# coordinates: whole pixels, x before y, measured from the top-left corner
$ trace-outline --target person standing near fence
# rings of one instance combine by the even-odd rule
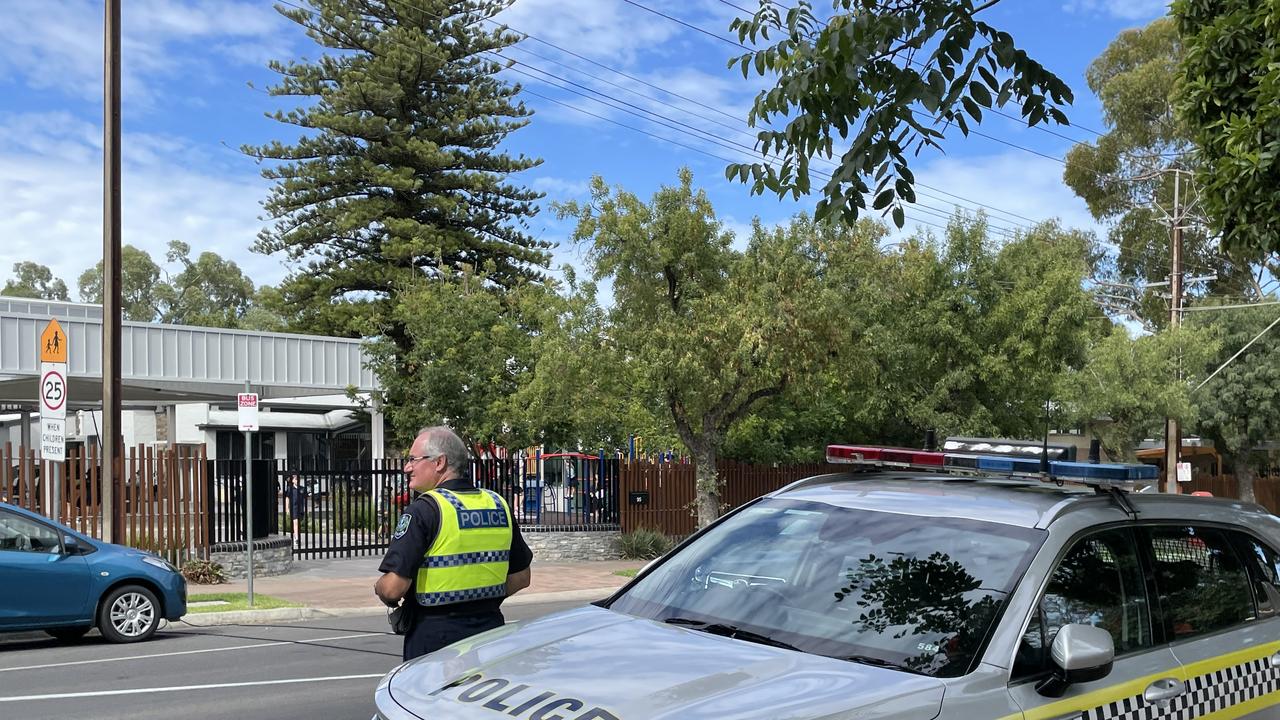
[[[285,490],[289,506],[289,511],[292,522],[292,531],[294,545],[298,543],[301,523],[305,521],[307,500],[307,491],[300,481],[299,474],[291,473]]]
[[[389,607],[401,607],[400,613],[407,614],[403,658],[407,661],[505,623],[500,607],[504,599],[529,585],[532,553],[521,535],[514,513],[503,498],[493,491],[477,488],[466,475],[469,462],[466,445],[450,428],[439,426],[420,431],[403,466],[410,488],[421,492],[400,518],[379,571],[384,573],[375,584],[374,593]]]

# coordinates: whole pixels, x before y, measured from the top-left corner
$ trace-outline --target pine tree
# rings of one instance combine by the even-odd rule
[[[503,66],[491,53],[512,45],[519,38],[484,22],[509,4],[507,0],[308,0],[313,9],[279,8],[281,13],[302,27],[326,51],[319,59],[269,63],[281,80],[268,90],[272,95],[313,99],[308,107],[277,111],[269,116],[304,131],[291,145],[277,141],[243,150],[269,163],[262,174],[276,183],[263,207],[276,223],[260,232],[255,251],[283,254],[295,267],[280,289],[296,315],[292,324],[309,331],[348,335],[382,335],[407,352],[412,342],[395,313],[399,296],[415,285],[438,278],[443,270],[481,269],[496,284],[507,288],[541,275],[550,245],[526,234],[526,220],[537,212],[539,194],[509,181],[511,175],[540,164],[541,160],[507,153],[500,146],[510,133],[526,125],[531,112],[515,98],[520,89],[496,77]]]

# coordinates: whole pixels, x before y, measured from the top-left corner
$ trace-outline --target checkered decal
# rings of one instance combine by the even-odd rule
[[[450,604],[494,598],[502,598],[506,596],[506,583],[497,585],[461,591],[449,591],[433,593],[416,593],[417,603],[423,606],[433,606]]]
[[[1268,656],[1191,678],[1186,683],[1188,692],[1173,701],[1169,718],[1173,720],[1189,720],[1208,716],[1212,713],[1273,693],[1280,691],[1280,669],[1271,667]]]
[[[1186,682],[1187,692],[1175,699],[1164,709],[1148,704],[1141,694],[1084,711],[1079,716],[1080,720],[1188,720],[1210,717],[1214,713],[1257,698],[1280,692],[1280,668],[1271,667],[1269,656],[1194,677]]]
[[[431,568],[442,567],[457,567],[465,565],[487,563],[508,562],[510,550],[501,551],[487,551],[463,553],[441,556],[430,556],[426,558],[423,567]]]

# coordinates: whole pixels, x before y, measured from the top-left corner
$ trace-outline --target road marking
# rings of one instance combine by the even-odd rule
[[[367,637],[383,636],[387,633],[364,633],[335,636],[304,640],[277,641],[226,647],[212,648],[134,656],[107,658],[94,660],[72,661],[39,665],[0,668],[0,673],[6,672],[43,669],[134,660],[139,660],[240,650],[298,644],[311,644],[329,641]]]
[[[159,688],[148,688],[37,695],[6,697],[0,697],[0,703],[84,698],[170,692],[180,692],[213,689],[219,689],[336,681],[381,678],[387,673],[378,673],[312,678],[302,678],[278,680],[165,687]]]

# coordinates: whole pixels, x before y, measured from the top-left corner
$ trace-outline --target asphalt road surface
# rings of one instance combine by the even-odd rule
[[[329,619],[269,626],[245,625],[196,628],[177,623],[158,633],[151,641],[129,645],[110,645],[94,632],[74,645],[0,634],[0,718],[15,720],[217,720],[368,720],[373,714],[372,693],[379,679],[400,661],[402,639],[388,632],[385,617],[373,616]],[[503,608],[508,621],[528,619],[578,606],[584,602],[526,603]]]

